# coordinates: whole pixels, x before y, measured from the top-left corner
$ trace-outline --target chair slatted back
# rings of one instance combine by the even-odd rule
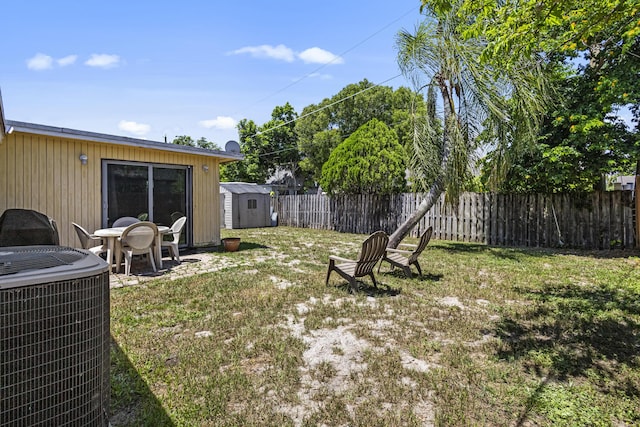
[[[417,260],[419,256],[428,244],[432,235],[433,229],[431,225],[420,237],[417,247],[413,252],[408,258],[409,264],[413,263]]]
[[[361,251],[357,261],[355,272],[355,276],[359,277],[370,274],[373,270],[375,266],[384,254],[390,237],[383,231],[377,231],[372,234],[363,242]]]

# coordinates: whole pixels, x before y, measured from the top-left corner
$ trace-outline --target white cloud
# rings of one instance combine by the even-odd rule
[[[305,50],[299,53],[298,57],[306,63],[331,64],[341,64],[345,61],[340,57],[330,52],[323,49],[317,47],[313,47]]]
[[[38,70],[36,71],[51,69],[56,65],[60,67],[68,66],[74,64],[77,59],[77,55],[69,55],[62,58],[56,59],[46,54],[38,53],[33,57],[27,60],[27,67],[32,70]]]
[[[33,57],[27,60],[27,66],[29,69],[38,71],[42,70],[51,69],[53,65],[53,59],[51,56],[39,53]]]
[[[259,58],[269,58],[291,62],[295,61],[295,56],[294,51],[284,45],[281,44],[276,46],[266,45],[244,47],[231,52],[231,54],[249,54],[254,57]]]
[[[75,63],[77,59],[77,55],[69,55],[62,58],[56,60],[57,64],[62,67],[74,64]]]
[[[118,55],[102,54],[92,54],[90,58],[85,62],[85,65],[94,67],[107,68],[112,68],[117,67],[120,63],[120,58]]]
[[[205,120],[199,122],[200,125],[206,128],[225,129],[233,129],[237,126],[237,121],[230,117],[217,116],[215,119]]]
[[[313,47],[297,53],[283,44],[275,46],[270,45],[246,46],[228,53],[235,55],[248,54],[255,58],[268,58],[290,62],[294,62],[296,57],[306,63],[321,64],[343,64],[345,59],[319,47]]]
[[[123,120],[119,122],[118,127],[119,129],[138,136],[144,136],[150,131],[151,127],[146,124],[137,123],[133,121]]]

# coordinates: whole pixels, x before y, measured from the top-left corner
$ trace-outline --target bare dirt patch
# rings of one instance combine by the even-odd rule
[[[327,295],[321,300],[314,298],[296,305],[295,314],[288,315],[284,327],[295,337],[302,340],[306,346],[303,356],[303,364],[299,367],[301,376],[300,387],[297,393],[298,403],[294,405],[280,405],[278,410],[292,419],[297,427],[302,425],[309,416],[322,409],[323,401],[321,397],[326,395],[341,396],[352,392],[363,382],[376,381],[367,377],[368,362],[367,353],[372,352],[396,351],[404,369],[424,373],[438,365],[411,356],[408,352],[401,350],[394,350],[392,345],[377,346],[368,341],[357,336],[357,327],[366,327],[383,342],[393,342],[387,334],[396,326],[392,320],[363,321],[359,324],[349,321],[335,327],[307,330],[304,325],[305,317],[298,317],[307,315],[318,306],[322,304],[339,306],[347,302],[354,304],[354,299],[347,298],[333,299]],[[404,410],[413,411],[413,415],[421,421],[422,425],[433,425],[434,415],[433,405],[430,400],[424,400],[411,407]],[[415,388],[415,382],[408,377],[400,377],[398,383],[408,388]],[[367,298],[362,304],[368,306],[378,306],[378,301],[374,298]],[[359,404],[357,400],[348,408],[350,413],[355,414]],[[398,411],[397,405],[391,405],[386,410],[384,404],[379,410]],[[370,388],[374,394],[376,387],[374,383]]]

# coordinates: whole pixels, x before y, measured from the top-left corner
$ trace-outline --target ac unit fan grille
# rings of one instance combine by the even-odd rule
[[[109,280],[108,271],[96,275],[74,279],[10,289],[0,292],[0,382],[2,389],[0,396],[0,419],[4,426],[75,426],[80,425],[107,426],[110,391],[109,368]]]
[[[86,256],[86,254],[72,248],[67,247],[49,246],[50,247],[22,248],[19,251],[4,253],[0,247],[0,276],[17,273],[30,270],[41,269],[70,265]]]

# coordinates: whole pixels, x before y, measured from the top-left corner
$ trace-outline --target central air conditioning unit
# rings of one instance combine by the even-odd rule
[[[108,426],[110,387],[110,301],[108,264],[100,258],[86,251],[61,246],[17,246],[13,247],[0,247],[0,425],[8,426]]]

